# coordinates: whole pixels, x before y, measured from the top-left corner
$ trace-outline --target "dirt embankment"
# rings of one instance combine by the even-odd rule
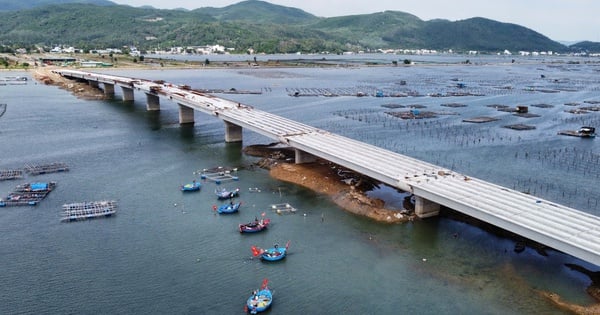
[[[400,223],[415,219],[413,211],[404,210],[386,209],[384,200],[371,198],[364,192],[378,184],[359,176],[332,163],[321,160],[312,163],[298,164],[288,163],[284,161],[292,159],[293,153],[284,148],[271,148],[267,146],[251,146],[244,149],[246,154],[265,157],[258,165],[264,168],[268,168],[270,175],[274,178],[302,186],[319,193],[328,195],[339,206],[349,212],[367,217],[380,222],[391,223]]]
[[[48,85],[54,85],[69,91],[77,97],[82,99],[95,100],[109,99],[112,96],[105,95],[103,91],[97,87],[91,85],[86,82],[81,82],[65,78],[58,74],[52,72],[53,67],[38,67],[33,70],[33,78],[39,82]]]

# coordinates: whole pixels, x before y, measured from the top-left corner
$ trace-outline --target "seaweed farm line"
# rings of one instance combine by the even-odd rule
[[[23,178],[23,170],[22,170],[16,169],[18,170],[0,170],[0,180],[5,180],[18,179]]]
[[[51,173],[58,172],[68,171],[70,169],[69,168],[66,163],[56,162],[58,163],[43,164],[35,165],[31,165],[27,164],[25,167],[25,171],[30,174],[35,175]]]
[[[94,201],[92,202],[85,202],[66,204],[62,206],[63,211],[61,221],[64,222],[77,221],[101,217],[108,217],[116,214],[117,203],[114,201]]]

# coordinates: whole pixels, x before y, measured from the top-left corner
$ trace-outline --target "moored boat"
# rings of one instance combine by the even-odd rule
[[[187,192],[190,191],[199,191],[201,188],[201,183],[197,182],[195,180],[191,183],[185,184],[181,186],[181,191]]]
[[[215,195],[216,193],[218,199],[222,200],[227,199],[231,199],[239,196],[239,192],[240,190],[239,188],[235,188],[237,189],[231,191],[224,188],[220,189],[215,189]]]
[[[270,307],[272,303],[273,297],[273,292],[269,289],[268,284],[268,279],[264,279],[260,289],[254,290],[251,296],[247,299],[246,306],[247,311],[251,314],[255,314],[266,311]]]
[[[231,202],[228,204],[224,204],[218,207],[218,208],[215,206],[212,207],[220,214],[228,214],[237,213],[241,205],[241,202],[235,203]]]
[[[270,219],[266,218],[268,219],[262,219],[260,220],[256,219],[252,222],[251,222],[244,224],[239,224],[239,229],[240,233],[252,233],[259,232],[267,228],[270,223]]]
[[[276,243],[272,248],[264,249],[254,246],[251,247],[252,252],[254,257],[258,256],[264,261],[278,261],[283,259],[286,257],[290,242],[288,241],[284,248],[279,247]]]

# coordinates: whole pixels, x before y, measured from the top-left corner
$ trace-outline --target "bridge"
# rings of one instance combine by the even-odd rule
[[[527,194],[474,178],[400,154],[256,109],[250,106],[195,91],[186,86],[175,85],[163,82],[131,78],[73,70],[60,69],[53,72],[69,78],[86,81],[93,86],[103,85],[104,93],[114,94],[115,85],[121,88],[124,101],[132,101],[136,90],[145,93],[148,110],[160,110],[160,98],[177,103],[179,107],[179,120],[181,124],[194,123],[194,110],[223,119],[225,126],[225,142],[242,142],[242,128],[246,128],[287,145],[295,150],[296,163],[314,162],[317,157],[330,161],[398,189],[412,193],[415,197],[415,212],[421,219],[437,215],[442,205],[573,256],[600,267],[600,217],[596,216]]]

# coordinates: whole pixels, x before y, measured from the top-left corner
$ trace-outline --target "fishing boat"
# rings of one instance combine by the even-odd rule
[[[285,258],[289,247],[289,240],[284,248],[279,247],[276,243],[272,248],[264,249],[254,246],[251,247],[252,252],[254,257],[260,257],[264,261],[277,261],[281,260]]]
[[[228,204],[224,204],[218,207],[218,208],[215,206],[212,207],[220,214],[228,214],[237,213],[241,205],[241,202],[235,203],[231,202]]]
[[[8,104],[0,104],[0,117],[2,117],[6,111],[7,105]]]
[[[239,196],[239,192],[240,190],[239,188],[235,188],[237,189],[231,191],[224,188],[220,189],[215,189],[215,195],[216,193],[218,199],[221,200],[227,199],[231,199]]]
[[[266,311],[270,307],[272,303],[273,297],[273,292],[269,289],[268,284],[268,279],[264,279],[261,286],[258,290],[254,290],[252,294],[248,299],[246,303],[246,307],[247,311],[251,314],[255,314]]]
[[[244,224],[239,224],[239,229],[240,233],[252,233],[259,232],[267,228],[270,223],[270,219],[262,219],[260,220],[256,219],[252,222],[251,222]]]
[[[181,191],[187,192],[192,191],[199,191],[201,188],[201,183],[197,182],[195,180],[191,183],[185,184],[181,186]]]

